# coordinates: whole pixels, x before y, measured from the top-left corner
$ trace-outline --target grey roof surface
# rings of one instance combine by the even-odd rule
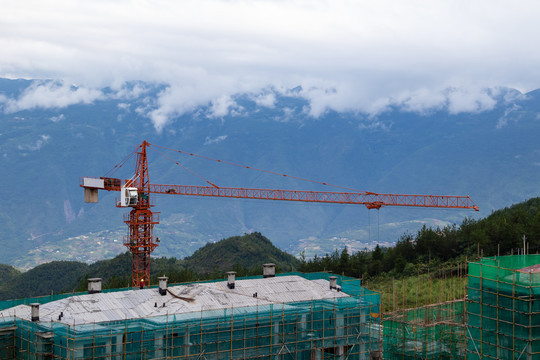
[[[170,292],[161,297],[157,288],[104,293],[89,294],[74,296],[40,305],[40,321],[55,321],[71,325],[77,325],[176,314],[183,314],[202,311],[265,305],[314,300],[331,299],[350,296],[345,293],[330,289],[328,280],[308,280],[298,275],[289,275],[270,278],[236,280],[234,289],[229,289],[226,281],[222,281],[173,286],[169,287]],[[30,305],[20,305],[0,312],[0,317],[14,316],[30,320],[31,316]],[[63,315],[61,320],[57,319],[62,311]],[[252,296],[257,292],[257,297]]]

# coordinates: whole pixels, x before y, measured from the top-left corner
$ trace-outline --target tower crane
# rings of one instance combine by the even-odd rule
[[[159,240],[153,236],[153,226],[159,223],[159,213],[151,211],[150,194],[159,194],[271,200],[326,203],[365,205],[369,209],[379,209],[385,206],[400,206],[434,208],[447,208],[479,210],[478,206],[467,196],[424,195],[384,194],[369,192],[347,192],[309,191],[274,189],[264,189],[229,187],[220,187],[207,181],[209,186],[162,184],[150,184],[147,156],[147,148],[152,145],[145,140],[136,150],[137,155],[135,173],[131,179],[123,179],[108,177],[93,178],[85,177],[81,179],[80,186],[84,188],[84,194],[85,202],[94,203],[98,202],[98,190],[120,191],[120,201],[116,202],[116,207],[131,207],[130,213],[124,215],[124,222],[128,225],[129,233],[124,239],[124,244],[132,254],[132,287],[150,287],[150,255],[158,245]]]

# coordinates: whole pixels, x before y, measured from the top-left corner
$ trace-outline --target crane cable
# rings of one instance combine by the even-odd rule
[[[219,189],[219,187],[203,177],[194,172],[178,162],[172,159],[158,150],[154,148],[152,148],[152,149],[167,159],[186,170],[187,171],[196,176],[207,183],[214,187]]]
[[[380,220],[379,213],[380,215],[379,209],[375,209],[377,210],[377,238],[376,240],[377,244],[380,244]],[[371,211],[373,209],[367,209],[368,213],[368,242],[371,243],[371,221],[370,217]]]
[[[106,172],[104,176],[106,177],[110,177],[111,176],[123,166],[133,155],[137,153],[138,149],[143,145],[139,145],[138,147],[129,154],[122,160],[112,168],[108,171]]]
[[[204,159],[239,167],[254,170],[271,174],[303,181],[310,182],[322,185],[334,187],[367,194],[371,193],[356,189],[327,183],[309,179],[298,177],[266,170],[244,165],[237,164],[232,162],[216,159],[209,157],[192,153],[187,152],[180,150],[173,149],[158,145],[148,144],[152,147],[159,147],[171,151],[177,152],[181,154],[197,157]],[[215,185],[205,180],[212,185],[215,186]]]

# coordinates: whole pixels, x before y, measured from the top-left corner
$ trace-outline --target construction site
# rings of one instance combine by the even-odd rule
[[[236,279],[234,272],[229,272],[227,281],[215,281],[168,286],[166,277],[160,278],[160,287],[102,293],[100,279],[90,279],[88,294],[76,294],[52,301],[48,298],[39,299],[42,303],[23,304],[0,311],[0,359],[170,359],[174,358],[195,359],[315,359],[338,358],[361,359],[380,358],[380,295],[360,286],[360,280],[322,273],[316,274],[286,273],[274,277],[274,267],[268,263],[263,277]]]
[[[515,255],[484,258],[468,263],[467,290],[463,299],[441,302],[410,309],[401,309],[385,315],[383,322],[383,359],[493,359],[532,360],[540,358],[540,255],[534,255]]]
[[[121,192],[115,206],[132,210],[123,218],[129,230],[123,242],[132,255],[131,288],[103,291],[101,278],[88,279],[88,292],[65,294],[0,302],[0,359],[300,359],[493,359],[532,360],[540,358],[540,255],[518,255],[482,258],[459,267],[455,282],[438,282],[438,287],[429,285],[434,277],[418,278],[428,283],[427,297],[416,288],[416,303],[411,306],[405,302],[405,281],[401,287],[401,294],[394,289],[381,293],[369,290],[360,279],[329,273],[276,273],[275,264],[264,264],[262,276],[237,278],[235,272],[227,272],[227,279],[169,285],[166,275],[159,278],[159,286],[150,286],[150,256],[160,241],[153,235],[153,226],[159,223],[159,213],[151,212],[150,194],[159,194],[364,205],[370,210],[387,206],[404,206],[479,210],[468,196],[378,194],[370,192],[333,192],[219,187],[206,179],[208,186],[150,184],[147,157],[148,142],[144,141],[132,155],[136,155],[135,175],[127,180],[109,177],[80,179],[86,202],[97,203],[99,190]],[[390,294],[392,306],[384,307]]]
[[[465,335],[465,305],[463,300],[442,303],[429,305],[411,309],[405,309],[385,317],[383,323],[383,353],[385,359],[465,359],[466,340]]]
[[[505,256],[482,259],[469,265],[467,309],[468,320],[467,325],[467,359],[525,359],[530,360],[540,358],[540,255],[523,255]]]
[[[296,273],[275,274],[274,264],[265,264],[262,276],[236,278],[235,272],[229,272],[226,280],[169,285],[166,277],[159,278],[160,286],[138,289],[101,290],[101,279],[88,279],[88,292],[0,302],[0,359],[262,359],[494,359],[533,360],[540,357],[540,255],[515,255],[480,259],[469,263],[467,298],[398,310],[384,314],[381,304],[381,294],[366,289],[358,279],[324,273]]]

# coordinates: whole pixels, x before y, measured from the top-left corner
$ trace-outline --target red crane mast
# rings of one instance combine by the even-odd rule
[[[159,223],[159,213],[151,211],[150,194],[157,194],[254,199],[364,205],[369,209],[379,209],[384,206],[398,206],[465,209],[479,210],[478,206],[467,196],[426,195],[384,194],[368,192],[341,192],[243,188],[210,186],[155,184],[150,184],[147,156],[147,148],[150,144],[144,140],[137,150],[136,170],[133,178],[126,180],[110,177],[92,178],[88,177],[82,178],[80,186],[85,189],[85,202],[98,202],[98,190],[120,191],[121,196],[120,201],[115,204],[119,207],[132,207],[131,213],[124,215],[124,222],[128,225],[129,234],[124,240],[124,244],[132,254],[132,287],[148,287],[150,283],[150,255],[158,245],[157,239],[153,235],[153,226]]]

